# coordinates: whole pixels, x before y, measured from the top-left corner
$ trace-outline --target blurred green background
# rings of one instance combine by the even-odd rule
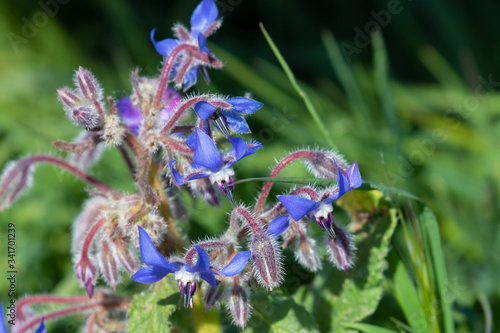
[[[193,90],[236,95],[249,92],[266,106],[249,119],[254,135],[266,148],[239,167],[239,177],[266,176],[273,161],[296,147],[329,145],[283,73],[258,27],[262,22],[317,108],[335,146],[351,162],[357,159],[365,182],[386,184],[404,189],[424,199],[438,216],[449,278],[448,284],[457,324],[465,330],[483,330],[484,303],[480,304],[478,295],[485,295],[494,314],[500,315],[500,232],[499,224],[500,136],[500,42],[500,4],[494,0],[469,1],[419,0],[361,1],[304,1],[224,0],[217,3],[224,19],[222,28],[210,39],[212,52],[226,63],[224,71],[211,71],[212,85],[199,82]],[[140,68],[143,75],[157,75],[161,60],[149,40],[149,31],[157,26],[156,39],[171,37],[171,25],[177,21],[187,25],[196,1],[38,1],[3,0],[0,6],[0,168],[9,161],[34,153],[61,154],[49,144],[54,140],[71,140],[79,131],[66,120],[56,96],[56,88],[72,85],[73,71],[80,66],[90,69],[103,83],[106,94],[119,98],[129,94],[129,76],[133,69]],[[20,295],[64,290],[75,293],[70,250],[71,225],[87,195],[81,182],[52,167],[42,166],[36,173],[32,190],[9,210],[0,213],[0,238],[5,245],[7,221],[16,223],[17,241],[18,291]],[[194,222],[186,228],[193,238],[220,232],[225,228],[226,202],[220,211],[201,205],[191,209]],[[109,151],[92,172],[96,177],[117,188],[132,190],[131,179],[117,153]],[[243,184],[239,199],[250,203],[259,184]],[[5,279],[0,279],[0,301],[7,302]],[[370,33],[377,27],[382,34],[374,48]],[[301,168],[293,168],[287,175],[305,175]],[[7,261],[6,254],[0,263],[3,272]],[[277,192],[287,186],[276,186]]]

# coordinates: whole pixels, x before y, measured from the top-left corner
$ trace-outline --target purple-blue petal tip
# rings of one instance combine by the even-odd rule
[[[193,12],[190,20],[191,28],[191,35],[196,37],[198,33],[204,33],[217,18],[218,14],[218,10],[214,0],[202,0],[198,5]]]
[[[290,216],[288,215],[283,215],[275,218],[271,221],[268,227],[267,232],[270,236],[277,237],[283,233],[288,229],[290,222]]]
[[[174,159],[169,162],[169,166],[172,174],[177,185],[183,185],[185,182],[185,180],[183,176],[179,174],[179,173],[173,166],[176,160]]]
[[[46,333],[47,331],[44,324],[44,319],[43,316],[39,326],[36,330],[35,333]],[[6,330],[5,333],[7,332]]]
[[[292,195],[277,195],[278,199],[283,205],[294,220],[297,221],[319,206],[319,203],[309,199],[298,196]]]
[[[234,276],[240,273],[245,267],[251,255],[251,251],[246,251],[236,254],[234,257],[227,266],[224,267],[221,271],[222,274],[229,277]]]
[[[261,103],[257,101],[250,98],[242,97],[234,97],[226,100],[227,103],[229,103],[234,111],[244,114],[252,114],[263,106],[263,103]]]

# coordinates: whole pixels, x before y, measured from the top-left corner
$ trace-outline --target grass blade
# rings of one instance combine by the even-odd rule
[[[447,292],[446,287],[447,277],[446,268],[440,237],[439,229],[436,218],[430,207],[426,205],[420,217],[421,227],[425,242],[426,252],[429,256],[434,278],[434,282],[440,299],[440,305],[444,330],[445,333],[455,333],[454,325],[450,303],[447,299]]]
[[[389,70],[388,57],[381,32],[372,36],[374,57],[374,64],[375,86],[381,105],[382,110],[384,113],[389,126],[396,137],[400,137],[401,130],[399,124],[399,118],[394,103],[394,98],[392,94],[392,91],[389,80]]]
[[[324,136],[327,142],[332,149],[336,150],[336,148],[318,113],[315,107],[311,101],[309,97],[303,89],[299,86],[293,73],[288,65],[270,36],[265,29],[262,23],[260,23],[260,27],[268,43],[280,64],[288,77],[290,82],[299,95],[303,100],[307,108],[317,125],[323,133]]]
[[[399,262],[394,275],[394,282],[395,296],[405,315],[407,321],[415,332],[430,332],[432,331],[426,318],[425,312],[420,303],[416,288],[411,279],[403,264]]]
[[[368,123],[370,112],[364,101],[363,96],[353,74],[345,60],[337,43],[331,32],[327,31],[322,34],[323,43],[326,49],[332,65],[333,69],[337,75],[347,95],[350,104],[358,119],[358,120],[365,119],[361,124]]]

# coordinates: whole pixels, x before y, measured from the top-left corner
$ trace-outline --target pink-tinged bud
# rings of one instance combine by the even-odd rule
[[[110,245],[107,240],[103,240],[101,244],[101,248],[99,250],[99,255],[98,255],[100,270],[102,273],[104,278],[115,291],[117,285],[119,281],[119,272],[117,263],[114,255],[114,251],[112,250]]]
[[[239,325],[243,330],[247,321],[250,316],[251,305],[249,303],[249,293],[248,289],[236,282],[237,281],[235,278],[235,283],[232,288],[228,302],[228,307],[233,317],[233,321]]]
[[[75,76],[75,82],[81,93],[88,101],[95,102],[99,102],[103,99],[103,94],[102,89],[100,84],[93,74],[89,71],[81,67],[80,66]]]
[[[281,254],[280,249],[275,238],[270,236],[264,232],[255,232],[254,230],[251,249],[254,270],[256,272],[258,281],[264,286],[269,288],[270,290],[279,285],[282,279]]]
[[[224,293],[225,285],[227,283],[221,282],[217,287],[213,287],[208,284],[206,290],[204,294],[205,307],[205,311],[207,311],[213,307],[214,306],[219,306],[221,300]]]
[[[29,162],[27,158],[23,160],[9,162],[6,166],[0,178],[0,211],[1,211],[9,207],[15,201],[31,186],[33,177],[32,176],[34,169],[33,163]]]
[[[335,161],[342,170],[347,170],[349,166],[341,155],[333,151],[313,151],[310,159],[305,160],[309,168],[309,170],[316,178],[322,178],[337,179],[337,170],[335,165]]]
[[[181,199],[179,195],[178,189],[176,187],[172,186],[171,181],[166,178],[164,180],[165,187],[164,185],[164,190],[170,210],[174,219],[185,221],[189,221],[187,214],[184,204]]]
[[[64,88],[60,89],[57,89],[57,92],[59,99],[63,105],[64,108],[72,109],[84,103],[81,95],[78,94],[74,91],[70,89]]]
[[[95,264],[91,260],[88,256],[84,255],[77,263],[74,268],[75,274],[82,287],[84,287],[86,291],[90,299],[93,294],[95,280],[97,279],[97,269]]]
[[[318,271],[322,266],[320,258],[319,259],[316,243],[314,239],[307,237],[301,238],[295,250],[295,258],[303,267],[312,272]]]
[[[103,126],[103,118],[94,106],[89,104],[90,105],[84,105],[78,106],[67,111],[66,114],[70,121],[76,125],[83,128],[88,129],[92,129],[99,128]]]
[[[307,234],[307,230],[308,224],[302,221],[296,221],[292,220],[288,229],[282,235],[283,241],[283,249],[294,245],[295,258],[303,267],[312,272],[319,270],[322,266],[321,261],[318,255],[317,246],[316,241]]]
[[[326,239],[327,250],[329,255],[329,259],[337,268],[342,270],[347,273],[348,268],[352,266],[354,257],[355,245],[353,240],[350,234],[342,228],[337,226],[336,224],[332,224],[335,234],[334,238],[327,234]]]
[[[122,239],[117,239],[113,241],[115,248],[115,252],[119,265],[125,270],[131,274],[135,274],[140,267],[136,252],[132,247],[127,244],[127,242]]]
[[[62,104],[68,118],[72,122],[76,125],[86,129],[94,129],[102,126],[103,122],[102,116],[97,109],[94,102],[87,100],[85,100],[83,96],[67,88],[57,89],[58,97]]]
[[[95,239],[98,232],[105,223],[106,219],[102,217],[97,221],[95,222],[85,234],[83,242],[79,242],[73,245],[76,252],[74,259],[75,264],[74,268],[75,274],[80,283],[86,290],[89,297],[92,297],[94,285],[98,277],[96,264],[93,255],[95,251]]]
[[[107,202],[106,198],[100,197],[93,197],[86,202],[84,207],[81,213],[75,220],[73,224],[72,235],[72,253],[75,255],[80,255],[87,235],[92,225],[94,225],[98,218],[103,212],[106,206]]]
[[[201,179],[193,180],[188,183],[193,192],[200,197],[209,204],[214,207],[220,207],[220,191],[215,187],[216,185],[210,182],[209,178],[203,178]]]

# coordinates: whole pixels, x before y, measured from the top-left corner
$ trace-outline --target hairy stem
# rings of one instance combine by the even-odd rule
[[[59,158],[47,155],[35,155],[20,161],[17,168],[29,168],[32,164],[39,163],[48,163],[56,165],[70,172],[87,183],[96,188],[104,192],[114,192],[114,190],[76,167],[70,164],[64,160]],[[7,178],[5,182],[6,184],[10,181],[9,177],[12,178],[16,176],[16,172],[12,172]],[[0,197],[4,196],[3,190],[0,190]]]
[[[192,45],[184,44],[180,44],[171,52],[169,56],[166,60],[161,74],[159,86],[154,99],[152,108],[153,110],[157,109],[160,104],[166,88],[168,81],[169,75],[176,57],[180,52],[184,51],[191,52],[196,51],[196,47]]]
[[[305,150],[300,150],[289,155],[280,161],[271,173],[269,177],[277,177],[280,172],[289,164],[294,161],[300,159],[306,159],[313,160],[316,153],[311,151]],[[263,207],[266,201],[272,186],[274,182],[272,181],[267,181],[260,193],[254,210],[258,216],[261,212]]]

